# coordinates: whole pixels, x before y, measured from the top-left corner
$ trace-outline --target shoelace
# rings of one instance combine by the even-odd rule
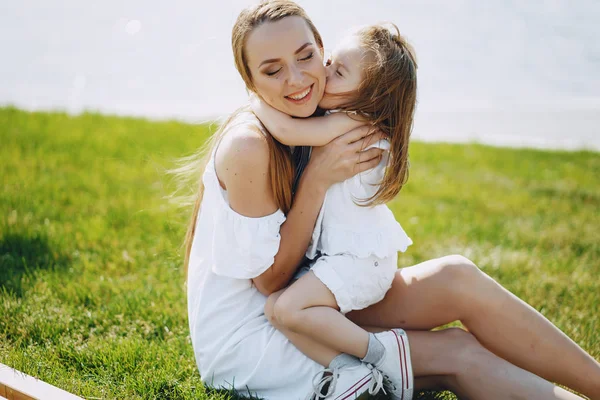
[[[338,376],[337,370],[326,368],[314,375],[312,385],[313,383],[313,391],[307,396],[306,400],[318,400],[325,399],[334,391]],[[368,390],[369,394],[373,395],[378,393],[382,390],[385,395],[387,393],[384,387],[384,376],[377,368],[370,364],[365,364],[371,371],[372,378]],[[329,382],[329,386],[326,393],[322,393],[324,388]]]
[[[321,371],[314,375],[312,385],[313,383],[313,392],[307,396],[306,400],[319,400],[324,399],[331,394],[334,389],[337,382],[337,377],[338,375],[336,370],[328,368],[326,368],[322,371]],[[329,385],[327,392],[324,395],[322,392],[327,382]]]
[[[395,392],[397,389],[396,385],[394,384],[392,380],[388,375],[383,373],[378,370],[376,371],[380,372],[378,373],[383,375],[383,382],[384,388],[386,388],[390,389]],[[370,366],[375,369],[376,369],[376,367],[371,365]],[[384,392],[385,394],[385,389]]]
[[[381,390],[383,390],[384,394],[388,394],[387,393],[384,388],[384,378],[382,373],[377,368],[370,364],[366,364],[371,371],[372,377],[371,383],[368,389],[369,394],[372,395],[377,393]]]

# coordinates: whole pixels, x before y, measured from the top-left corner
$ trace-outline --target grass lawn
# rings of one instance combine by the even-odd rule
[[[220,399],[227,396],[206,393],[198,375],[188,334],[181,252],[187,214],[175,209],[166,199],[174,187],[164,170],[173,167],[173,159],[191,153],[209,136],[210,127],[88,114],[72,117],[62,113],[31,113],[12,108],[0,108],[0,319],[0,362],[86,398]],[[600,354],[600,154],[591,152],[556,152],[495,148],[478,145],[427,144],[416,142],[411,144],[411,173],[409,183],[390,206],[415,243],[399,260],[403,267],[445,254],[460,253],[472,259],[487,273],[544,314],[598,360]],[[455,398],[448,394],[424,394],[420,399]]]

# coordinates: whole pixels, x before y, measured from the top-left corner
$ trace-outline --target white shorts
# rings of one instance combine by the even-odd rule
[[[363,309],[382,300],[390,288],[397,269],[397,254],[384,258],[380,258],[373,255],[366,258],[359,258],[349,254],[342,254],[338,255],[324,255],[317,259],[310,269],[315,275],[334,295],[341,313],[345,314],[350,311]]]

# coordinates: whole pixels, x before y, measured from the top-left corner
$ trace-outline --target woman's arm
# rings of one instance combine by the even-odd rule
[[[379,161],[381,150],[373,149],[361,152],[367,143],[381,138],[379,133],[364,137],[370,132],[366,126],[351,131],[321,148],[315,148],[297,189],[293,205],[280,229],[280,246],[273,263],[264,273],[252,280],[261,293],[268,295],[277,291],[286,286],[306,252],[319,211],[327,189],[333,183],[345,180],[355,174],[374,167]],[[244,132],[232,132],[223,139],[216,154],[216,169],[220,180],[227,190],[230,207],[240,214],[250,217],[259,217],[273,213],[278,209],[272,194],[269,176],[269,150],[267,142],[259,133],[248,130]]]
[[[336,138],[353,129],[365,124],[365,122],[356,117],[352,118],[342,112],[334,113],[326,116],[306,118],[294,118],[272,107],[262,100],[254,94],[250,96],[250,103],[255,114],[267,129],[280,142],[289,146],[323,146]]]
[[[269,172],[269,148],[265,138],[258,133],[250,130],[244,132],[232,132],[224,137],[217,150],[215,161],[217,175],[227,191],[230,207],[240,214],[250,217],[259,217],[271,214],[278,209],[272,194]],[[306,177],[300,181],[293,205],[280,229],[280,246],[273,263],[264,273],[252,280],[261,293],[268,295],[284,287],[294,273],[308,246],[317,216],[324,198],[326,187],[317,177],[311,179],[312,173],[307,166]]]

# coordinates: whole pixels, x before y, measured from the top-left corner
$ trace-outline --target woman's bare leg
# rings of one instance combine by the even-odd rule
[[[454,328],[434,332],[424,331],[407,331],[415,380],[415,390],[451,390],[462,399],[480,399],[490,400],[511,398],[532,400],[551,399],[576,400],[581,398],[558,387],[549,382],[502,359],[483,347],[470,333]],[[282,330],[288,339],[308,356],[325,366],[339,353],[305,336]],[[271,311],[274,300],[270,298],[265,310],[268,315]],[[370,332],[379,332],[386,329],[372,327],[363,327]]]
[[[441,386],[454,392],[462,399],[483,399],[487,400],[504,399],[525,399],[529,400],[544,399],[580,399],[582,398],[510,363],[487,350],[468,332],[455,328],[451,328],[435,332],[423,331],[407,331],[416,383],[420,389],[440,389]]]
[[[359,325],[381,326],[385,328],[400,327],[406,330],[417,329],[427,330],[459,319],[482,345],[509,362],[544,378],[565,385],[594,399],[600,399],[600,364],[538,312],[505,289],[481,271],[469,260],[460,256],[448,256],[399,270],[390,289],[382,301],[364,310],[350,312],[347,316]]]

